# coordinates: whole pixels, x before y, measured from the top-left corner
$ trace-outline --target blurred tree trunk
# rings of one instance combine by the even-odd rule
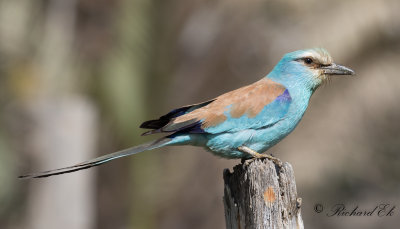
[[[52,0],[44,3],[43,23],[39,23],[41,33],[36,34],[39,42],[35,49],[36,58],[30,61],[33,71],[15,75],[21,79],[13,79],[17,87],[26,87],[33,90],[32,94],[18,101],[18,110],[26,119],[31,121],[31,128],[26,135],[28,143],[27,152],[37,166],[30,166],[30,170],[39,170],[52,169],[85,160],[93,156],[96,148],[97,118],[97,113],[92,103],[86,98],[76,93],[78,87],[76,83],[78,72],[74,61],[76,57],[72,51],[75,34],[75,17],[77,0]],[[87,172],[42,180],[32,180],[28,200],[26,227],[34,229],[49,228],[66,228],[85,229],[93,227],[95,220],[93,213],[94,201],[94,173]],[[28,11],[33,14],[38,7],[34,3]],[[26,30],[31,26],[30,21],[26,21]],[[33,80],[25,83],[26,79]]]
[[[101,78],[102,91],[107,109],[114,118],[119,133],[122,133],[123,145],[126,147],[141,143],[139,126],[147,113],[149,105],[145,104],[147,91],[146,92],[150,69],[152,66],[151,54],[154,47],[152,45],[152,28],[154,17],[153,13],[154,1],[148,0],[121,0],[115,18],[116,36],[117,42],[104,62],[104,73]],[[156,214],[155,199],[151,197],[155,195],[159,171],[158,158],[147,152],[131,158],[131,170],[128,196],[131,200],[130,213],[130,223],[129,228],[156,228]],[[150,178],[153,182],[147,182]]]

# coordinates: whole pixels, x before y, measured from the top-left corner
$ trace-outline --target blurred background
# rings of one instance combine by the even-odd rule
[[[400,2],[396,0],[317,1],[271,0],[224,1],[196,0],[39,0],[0,0],[0,228],[5,229],[72,228],[76,229],[175,228],[225,228],[223,205],[223,168],[231,168],[241,161],[220,159],[200,148],[190,147],[173,147],[151,151],[85,171],[46,179],[18,180],[16,176],[29,172],[58,168],[151,140],[153,136],[141,137],[140,122],[160,116],[176,107],[206,100],[255,81],[266,75],[286,52],[313,47],[324,47],[330,52],[336,62],[355,69],[356,77],[338,77],[330,84],[319,89],[312,98],[307,112],[296,130],[269,152],[293,164],[299,196],[303,198],[302,214],[306,228],[397,228],[400,221],[400,76]],[[343,202],[350,210],[358,205],[360,210],[371,210],[380,202],[397,206],[393,217],[326,217],[329,207]],[[318,214],[313,211],[316,203],[323,204],[325,212]]]

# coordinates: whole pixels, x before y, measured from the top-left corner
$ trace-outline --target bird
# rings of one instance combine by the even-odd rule
[[[190,145],[202,147],[217,156],[230,159],[268,158],[275,161],[278,159],[265,153],[271,147],[279,142],[295,129],[302,118],[308,106],[310,98],[317,88],[327,82],[334,75],[355,75],[354,71],[347,67],[334,63],[330,54],[324,48],[312,48],[292,52],[285,54],[269,74],[254,83],[226,93],[207,101],[181,107],[173,110],[157,119],[145,121],[139,127],[149,130],[141,135],[164,133],[165,136],[153,141],[99,157],[74,165],[62,168],[19,176],[19,178],[40,178],[78,171],[100,165],[115,159],[125,157],[145,151],[167,146]]]

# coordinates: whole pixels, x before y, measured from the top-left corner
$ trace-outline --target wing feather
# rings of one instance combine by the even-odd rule
[[[212,100],[202,103],[183,107],[172,111],[166,115],[161,117],[157,122],[153,120],[148,122],[154,122],[157,125],[151,125],[145,121],[144,128],[155,127],[154,130],[146,133],[174,132],[197,133],[219,133],[229,131],[236,131],[242,129],[255,128],[259,128],[273,124],[282,118],[287,111],[291,101],[288,91],[284,86],[269,79],[265,78],[252,84],[224,94]]]

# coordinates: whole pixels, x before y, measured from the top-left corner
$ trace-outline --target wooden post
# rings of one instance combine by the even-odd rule
[[[294,174],[292,167],[287,161],[280,167],[276,165],[270,160],[263,160],[258,159],[251,161],[247,161],[235,166],[232,173],[227,169],[224,170],[224,199],[223,197],[225,211],[226,225],[226,229],[265,229],[273,228],[279,229],[283,228],[288,229],[296,228],[303,229],[304,227],[300,212],[301,198],[297,198],[297,193]]]

